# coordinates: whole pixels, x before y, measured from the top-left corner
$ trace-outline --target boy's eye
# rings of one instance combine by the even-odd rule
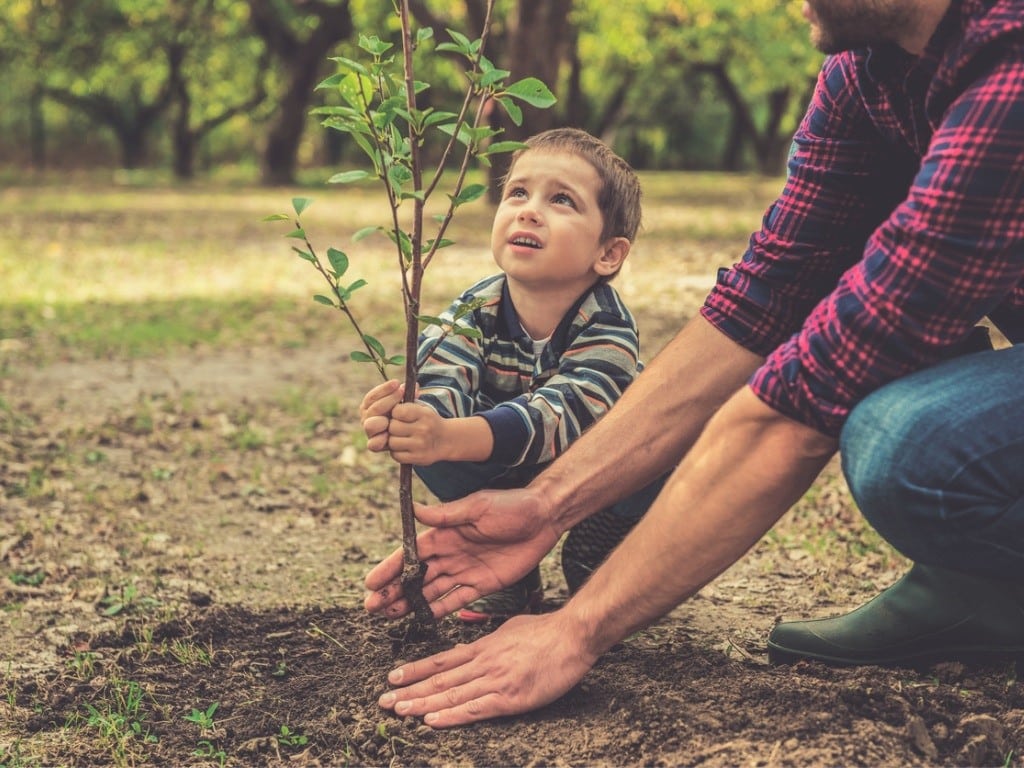
[[[513,187],[508,189],[506,193],[506,197],[511,198],[523,197],[527,195],[525,188],[521,187]]]
[[[560,205],[567,205],[574,208],[576,207],[575,201],[571,196],[563,192],[553,196],[552,201],[553,202]]]

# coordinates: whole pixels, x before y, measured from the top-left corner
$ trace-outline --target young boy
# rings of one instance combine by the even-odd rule
[[[450,323],[458,305],[481,299],[483,305],[458,321],[480,331],[481,339],[449,334],[438,344],[441,328],[430,325],[420,337],[417,401],[402,405],[402,387],[394,380],[371,389],[361,402],[360,413],[370,451],[388,451],[396,461],[411,464],[425,485],[443,502],[483,489],[524,486],[612,406],[640,371],[638,334],[634,319],[608,281],[620,270],[639,228],[641,191],[635,172],[602,142],[577,129],[556,129],[533,136],[514,157],[493,222],[491,243],[494,259],[502,272],[475,283],[441,317]],[[584,521],[566,536],[561,563],[570,590],[574,592],[634,525],[657,493],[655,487]],[[480,599],[458,613],[462,621],[477,622],[503,618],[534,608],[542,593],[539,569],[517,584]]]

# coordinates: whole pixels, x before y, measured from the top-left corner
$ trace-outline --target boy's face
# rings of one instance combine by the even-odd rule
[[[629,242],[623,238],[613,238],[604,244],[600,240],[604,221],[597,199],[602,184],[598,172],[585,160],[571,153],[542,150],[526,150],[516,161],[505,185],[492,227],[492,250],[496,263],[508,275],[508,279],[527,290],[548,293],[555,291],[576,297],[593,285],[600,276],[614,274],[628,251]]]

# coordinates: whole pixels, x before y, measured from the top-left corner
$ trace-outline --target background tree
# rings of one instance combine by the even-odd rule
[[[201,150],[206,167],[238,162],[268,183],[292,183],[303,169],[356,162],[360,151],[349,138],[329,132],[306,133],[316,123],[309,110],[338,100],[313,86],[330,72],[330,55],[355,56],[355,30],[377,29],[388,42],[399,42],[399,28],[387,16],[393,5],[375,0],[5,0],[0,26],[0,162],[40,167],[45,162],[108,167],[115,151],[122,165],[172,169],[181,178],[193,173]],[[521,128],[507,123],[496,109],[491,116],[511,137],[524,136],[556,124],[578,126],[600,136],[638,168],[758,170],[777,173],[821,58],[810,46],[805,23],[792,0],[637,0],[627,5],[590,0],[497,0],[489,32],[491,59],[514,77],[535,76],[547,82],[560,100],[550,113],[525,106]],[[411,0],[414,17],[441,37],[448,27],[469,36],[478,34],[486,0]],[[457,65],[444,51],[423,62],[423,76],[434,86],[424,98],[440,103],[460,90]],[[505,171],[500,160],[489,172],[493,180]]]
[[[196,151],[204,137],[236,116],[251,116],[267,97],[267,83],[270,57],[261,40],[250,31],[247,5],[236,0],[179,0],[168,9],[179,16],[172,24],[178,33],[169,44],[169,85],[172,97],[171,135],[173,172],[178,179],[188,179],[194,176]]]
[[[561,90],[559,83],[563,63],[568,59],[570,41],[574,38],[569,17],[573,0],[516,0],[496,5],[488,46],[489,56],[496,65],[509,71],[512,81],[533,77],[547,84],[557,97]],[[490,127],[508,140],[521,140],[564,122],[560,110],[544,110],[525,106],[520,124],[513,123],[502,109],[490,109],[488,115]],[[443,16],[434,12],[425,0],[410,2],[411,11],[422,26],[433,28],[434,35],[442,35],[452,24],[449,15]],[[500,192],[500,180],[507,172],[510,159],[507,155],[494,157],[488,171],[488,194],[493,203]],[[485,0],[465,0],[464,19],[471,25],[481,23]]]
[[[822,58],[811,46],[798,5],[784,0],[753,0],[739,4],[723,0],[637,0],[627,14],[617,7],[592,0],[584,0],[574,17],[579,27],[579,56],[584,62],[582,90],[589,96],[591,118],[607,141],[621,128],[619,143],[638,148],[632,153],[620,147],[635,164],[677,168],[692,165],[738,171],[749,164],[766,173],[778,172]]]
[[[248,0],[254,27],[281,68],[281,86],[274,98],[277,109],[268,129],[263,153],[262,180],[267,185],[294,183],[298,147],[308,121],[308,114],[315,86],[328,70],[328,56],[335,45],[352,35],[354,29],[349,0],[342,0],[332,3],[325,0],[306,0],[300,3],[283,0]]]

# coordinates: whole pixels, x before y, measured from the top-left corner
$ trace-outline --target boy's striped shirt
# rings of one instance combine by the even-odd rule
[[[464,292],[440,318],[450,323],[458,305],[483,298],[483,305],[460,320],[460,324],[480,330],[480,340],[450,334],[437,344],[442,328],[430,325],[421,335],[419,346],[419,399],[446,418],[480,415],[488,421],[494,436],[494,449],[490,460],[513,466],[542,464],[553,460],[614,404],[641,369],[637,324],[613,287],[600,283],[583,295],[564,317],[539,356],[534,354],[533,341],[522,327],[508,293],[504,273],[483,279]]]

